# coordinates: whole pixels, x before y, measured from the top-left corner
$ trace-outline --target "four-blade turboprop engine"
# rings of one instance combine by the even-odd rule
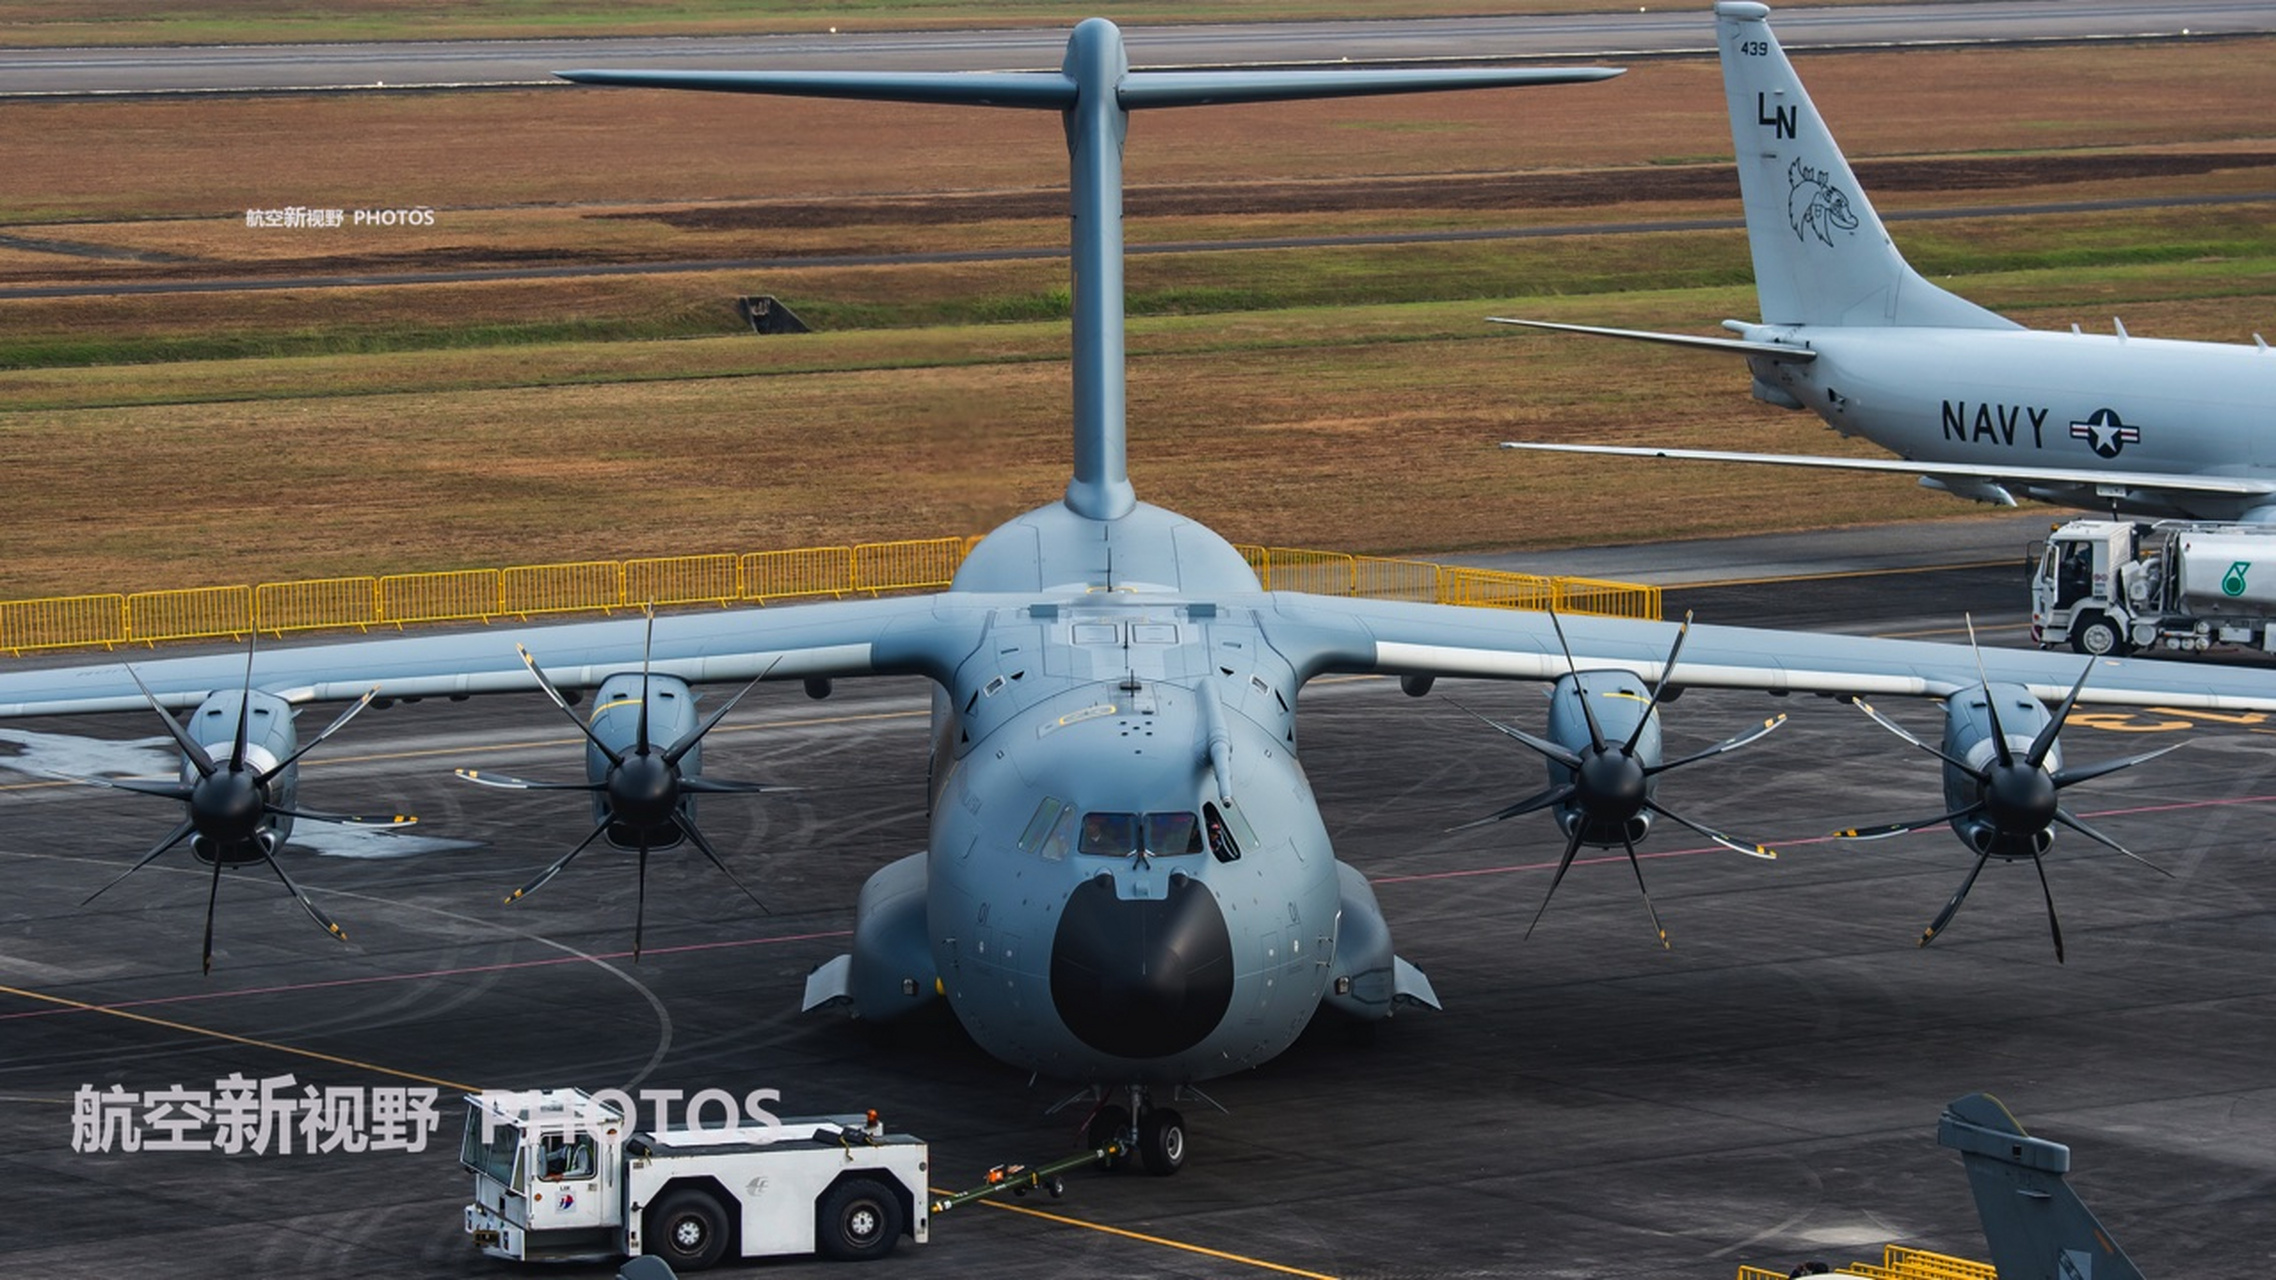
[[[1480,716],[1486,724],[1537,752],[1548,762],[1549,787],[1466,827],[1551,808],[1568,839],[1556,871],[1526,935],[1530,936],[1583,844],[1625,848],[1656,934],[1664,947],[1671,945],[1649,896],[1635,845],[1647,835],[1653,814],[1664,816],[1730,849],[1756,857],[1775,859],[1776,853],[1763,845],[1744,843],[1674,812],[1655,799],[1656,778],[1667,771],[1729,752],[1758,740],[1786,721],[1783,713],[1713,746],[1669,762],[1663,762],[1658,712],[1691,624],[1689,613],[1649,694],[1635,675],[1626,671],[1582,671],[1575,662],[1560,621],[1550,613],[1569,670],[1552,687],[1548,741]]]
[[[633,956],[639,958],[644,927],[646,874],[649,852],[691,843],[764,913],[764,903],[737,879],[695,823],[695,796],[706,793],[749,794],[779,789],[762,784],[707,779],[701,776],[701,742],[760,680],[754,678],[698,724],[693,693],[683,679],[651,673],[654,619],[651,614],[640,671],[615,673],[599,683],[591,721],[579,715],[525,647],[516,651],[542,690],[576,724],[586,740],[586,783],[537,782],[461,768],[454,772],[468,781],[505,789],[591,792],[595,826],[581,842],[504,900],[512,904],[550,881],[582,851],[604,836],[613,847],[637,851],[637,894]]]
[[[2031,860],[2038,871],[2058,963],[2064,959],[2063,940],[2044,865],[2057,823],[2166,875],[2171,875],[2084,822],[2060,803],[2060,790],[2161,756],[2185,744],[2177,743],[2136,755],[2075,767],[2063,767],[2058,742],[2059,732],[2093,670],[2091,661],[2053,715],[2025,687],[1984,678],[1978,686],[1946,697],[1942,748],[1927,744],[1858,698],[1854,704],[1890,732],[1944,762],[1943,777],[1947,812],[1932,817],[1838,832],[1844,838],[1858,840],[1886,838],[1947,823],[1978,856],[1958,889],[1920,937],[1923,947],[1935,939],[1951,921],[1989,859]]]
[[[70,780],[182,802],[186,811],[183,820],[138,861],[83,900],[84,906],[187,839],[193,856],[212,867],[201,964],[204,971],[211,971],[215,911],[222,869],[265,863],[312,919],[334,937],[345,941],[345,933],[291,878],[273,856],[289,839],[294,819],[392,828],[410,825],[417,819],[403,814],[380,818],[309,811],[296,806],[298,760],[346,725],[370,702],[377,689],[367,691],[306,745],[297,743],[293,708],[283,700],[253,688],[251,653],[243,688],[209,693],[192,713],[186,729],[128,666],[126,671],[183,753],[180,780],[171,783],[77,776]]]

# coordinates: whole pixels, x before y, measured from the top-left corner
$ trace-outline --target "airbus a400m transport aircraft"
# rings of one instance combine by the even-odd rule
[[[1715,6],[1718,41],[1762,322],[1725,321],[1731,339],[1497,318],[1497,322],[1733,352],[1748,359],[1756,398],[1784,408],[1813,410],[1843,435],[1860,435],[1901,456],[1896,460],[1510,441],[1508,448],[1920,474],[1923,484],[1998,505],[2014,505],[2016,495],[2107,512],[2217,520],[2276,521],[2276,356],[2259,338],[2250,346],[2089,334],[2029,330],[1927,282],[1899,254],[1773,34],[1763,4],[1726,0]]]
[[[940,594],[269,649],[250,660],[222,654],[0,674],[0,715],[193,708],[183,739],[186,820],[145,861],[182,842],[213,867],[259,863],[286,834],[278,808],[297,747],[288,704],[361,699],[597,689],[586,759],[599,821],[586,845],[647,853],[682,841],[709,853],[692,823],[702,764],[693,683],[799,679],[818,695],[835,678],[917,674],[933,683],[927,847],[876,872],[859,897],[850,954],[814,973],[806,997],[883,1020],[944,1000],[983,1048],[1023,1070],[1089,1087],[1097,1130],[1119,1130],[1158,1172],[1175,1169],[1187,1149],[1175,1091],[1265,1062],[1288,1047],[1323,1004],[1364,1020],[1435,999],[1424,976],[1395,956],[1387,923],[1363,874],[1337,859],[1297,751],[1296,706],[1307,681],[1330,672],[1399,675],[1419,695],[1439,676],[1554,681],[1546,793],[1524,804],[1552,810],[1568,842],[1634,846],[1655,813],[1660,684],[1949,699],[1946,751],[1999,783],[1965,774],[1973,821],[2016,841],[1978,846],[2035,859],[2056,816],[2051,698],[2228,709],[2276,709],[2276,682],[2257,672],[2099,660],[2082,694],[2075,659],[1921,643],[1619,620],[1544,615],[1265,591],[1238,551],[1201,524],[1138,501],[1125,467],[1120,156],[1131,112],[1150,107],[1599,79],[1609,70],[1131,73],[1117,28],[1095,18],[1075,28],[1061,72],[969,75],[577,72],[583,82],[1034,108],[1062,113],[1071,160],[1074,288],[1073,475],[1063,495],[991,532]],[[1995,745],[1981,703],[1996,694],[2006,728]],[[1482,728],[1470,750],[1502,749]]]

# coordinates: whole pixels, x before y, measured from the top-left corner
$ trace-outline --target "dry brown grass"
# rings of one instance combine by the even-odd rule
[[[0,596],[855,541],[979,530],[1058,493],[1066,471],[1064,337],[1054,325],[765,341],[618,344],[0,374],[0,434],[13,460]],[[1641,439],[1825,452],[1842,446],[1812,418],[1753,405],[1738,368],[1697,355],[1479,330],[1477,303],[1192,316],[1133,326],[1132,469],[1142,495],[1244,540],[1392,553],[1778,528],[1972,511],[1905,481],[1513,457],[1490,447],[1501,438]],[[102,219],[20,231],[216,260],[217,266],[117,268],[5,251],[0,273],[275,271],[303,250],[240,224],[246,204],[441,205],[435,232],[364,231],[348,255],[764,254],[770,236],[590,215],[645,208],[1054,186],[1061,178],[1056,122],[1009,113],[933,113],[660,94],[563,92],[418,97],[0,106],[15,139],[11,217]],[[1192,184],[1649,166],[1728,153],[1714,67],[1650,63],[1612,86],[1160,115],[1140,120],[1131,152],[1134,183]],[[1853,155],[2111,147],[2120,152],[2270,150],[2263,119],[2276,40],[2218,44],[1814,57],[1803,68]],[[0,305],[0,325],[94,332],[501,321],[540,312],[666,313],[727,292],[782,291],[776,279],[670,278]],[[2105,322],[2102,302],[2118,297],[2135,332],[2230,338],[2266,321],[2276,282],[2178,263],[2156,272],[1986,277],[1965,290],[1995,307],[2054,302],[2033,323]],[[1064,267],[1035,265],[796,273],[798,288],[853,300],[927,290],[1048,288]],[[1744,289],[1535,301],[1532,314],[1688,330],[1752,309]],[[1189,216],[1138,234],[1474,224],[1496,212],[1424,203],[1390,210]],[[783,230],[781,244],[961,244],[1059,235],[1051,223],[1011,217],[922,230],[880,222]],[[2222,175],[2034,185],[2036,196],[2234,189],[2259,177],[2249,169]],[[1695,196],[1562,207],[1527,219],[1736,212]],[[1133,278],[1209,278],[1212,258],[1134,264]],[[1633,236],[1565,249],[1651,260]],[[1418,268],[1468,261],[1425,248],[1383,251]],[[2009,221],[1967,233],[2027,241],[2046,228]],[[1935,190],[1884,201],[1954,202]]]

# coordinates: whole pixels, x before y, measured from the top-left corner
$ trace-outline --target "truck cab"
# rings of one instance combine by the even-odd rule
[[[2082,654],[2122,656],[2133,648],[2129,625],[2131,614],[2124,597],[2124,568],[2138,562],[2141,530],[2131,521],[2083,520],[2068,521],[2051,532],[2035,564],[2032,579],[2032,637],[2045,648],[2067,642]]]
[[[636,1130],[619,1106],[578,1089],[491,1091],[470,1095],[461,1163],[474,1176],[475,1198],[464,1210],[465,1229],[483,1254],[520,1261],[609,1260],[655,1254],[680,1271],[702,1270],[724,1259],[819,1253],[837,1259],[864,1260],[888,1254],[905,1235],[922,1244],[928,1235],[927,1146],[915,1137],[888,1134],[872,1114],[782,1119],[757,1124]]]

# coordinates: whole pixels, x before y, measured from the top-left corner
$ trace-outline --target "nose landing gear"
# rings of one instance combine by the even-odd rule
[[[1103,1103],[1093,1113],[1085,1128],[1086,1146],[1099,1150],[1118,1142],[1124,1152],[1134,1151],[1147,1172],[1160,1177],[1175,1174],[1185,1162],[1188,1143],[1183,1115],[1172,1107],[1152,1105],[1146,1086],[1129,1086],[1130,1107]],[[1125,1157],[1112,1157],[1107,1167],[1117,1167]]]

